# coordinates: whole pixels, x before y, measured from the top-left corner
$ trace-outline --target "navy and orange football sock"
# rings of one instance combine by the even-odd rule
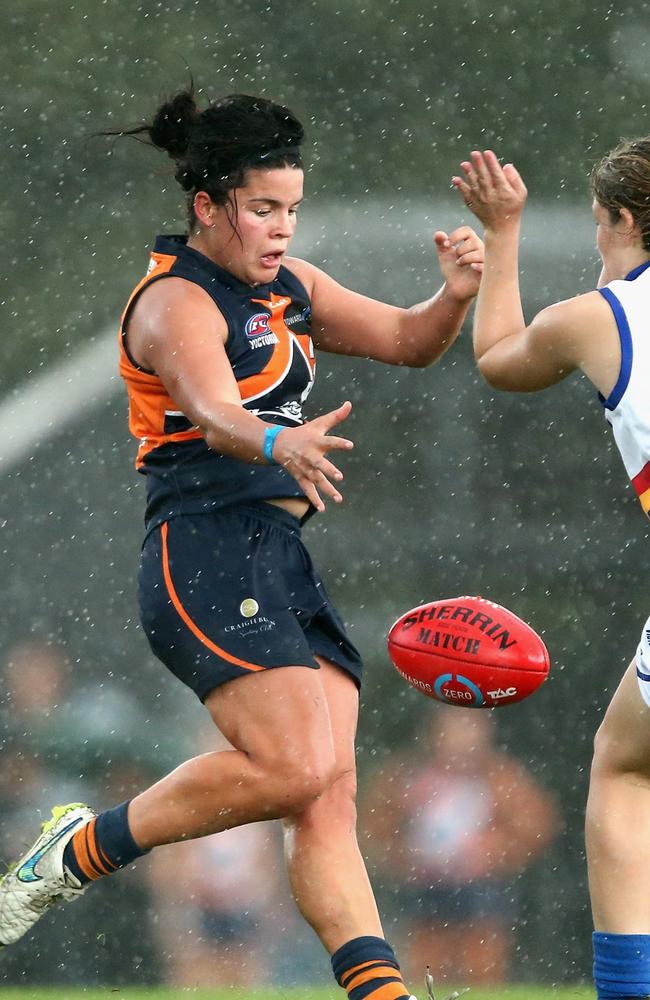
[[[349,941],[335,952],[331,959],[333,971],[339,985],[346,990],[350,1000],[365,1000],[370,997],[374,1000],[410,1000],[410,993],[403,981],[392,947],[382,938],[371,936],[362,936]]]
[[[127,816],[129,800],[118,806],[101,813],[75,833],[65,848],[63,856],[63,864],[82,885],[118,870],[147,853],[136,844],[129,829]]]

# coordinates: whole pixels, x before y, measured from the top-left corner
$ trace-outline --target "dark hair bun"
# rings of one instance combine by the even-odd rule
[[[151,123],[144,122],[132,128],[102,131],[98,134],[137,137],[147,133],[149,143],[165,151],[176,164],[175,178],[188,195],[188,210],[190,229],[194,224],[193,191],[205,190],[217,205],[226,205],[230,191],[244,183],[247,169],[272,169],[283,166],[302,168],[301,146],[304,136],[303,126],[289,109],[264,98],[243,94],[232,94],[210,103],[202,112],[196,105],[194,87],[192,81],[188,87],[172,96],[159,107]]]
[[[200,114],[195,102],[193,90],[189,89],[174,95],[167,101],[160,106],[149,128],[150,140],[156,147],[166,151],[171,158],[178,161],[184,157],[187,152],[192,129]]]

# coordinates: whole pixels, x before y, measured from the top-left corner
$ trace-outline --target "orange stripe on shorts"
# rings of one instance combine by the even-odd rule
[[[170,598],[175,609],[183,621],[200,642],[213,652],[230,663],[251,671],[260,671],[265,669],[264,667],[241,659],[229,653],[214,643],[193,621],[184,607],[177,593],[172,580],[169,563],[168,542],[168,523],[164,522],[161,527],[163,572],[166,586]]]

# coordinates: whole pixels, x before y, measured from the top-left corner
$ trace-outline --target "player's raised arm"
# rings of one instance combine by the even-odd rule
[[[556,383],[580,367],[605,396],[610,392],[616,377],[616,366],[592,334],[595,325],[613,325],[609,306],[596,291],[553,304],[540,311],[527,326],[524,318],[519,288],[518,257],[521,219],[528,192],[521,177],[513,164],[501,165],[492,151],[473,151],[470,161],[462,162],[464,177],[454,177],[453,182],[469,208],[484,225],[485,263],[475,311],[473,334],[475,356],[480,369],[487,381],[496,388],[513,391],[537,391]]]
[[[478,359],[491,347],[506,337],[519,333],[525,326],[520,296],[518,273],[518,252],[521,218],[527,195],[527,190],[519,174],[511,163],[502,168],[494,153],[473,151],[471,160],[461,163],[465,178],[454,176],[452,181],[468,207],[483,225],[486,250],[485,280],[477,304],[477,314],[475,318],[475,348]]]
[[[449,234],[439,230],[433,235],[444,283],[437,293],[429,299],[408,308],[401,308],[363,295],[346,288],[315,266],[302,260],[292,260],[289,265],[310,291],[312,306],[312,335],[316,346],[321,350],[344,355],[369,358],[390,364],[423,367],[432,364],[450,347],[460,331],[468,309],[479,287],[483,258],[483,243],[471,227],[462,225]]]

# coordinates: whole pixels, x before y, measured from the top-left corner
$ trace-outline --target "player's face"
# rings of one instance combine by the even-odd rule
[[[215,207],[213,228],[207,230],[206,237],[209,241],[209,255],[219,265],[247,284],[262,284],[270,282],[276,277],[296,227],[298,207],[303,197],[303,171],[295,167],[287,166],[268,170],[252,169],[247,172],[244,185],[232,191],[227,205]]]

